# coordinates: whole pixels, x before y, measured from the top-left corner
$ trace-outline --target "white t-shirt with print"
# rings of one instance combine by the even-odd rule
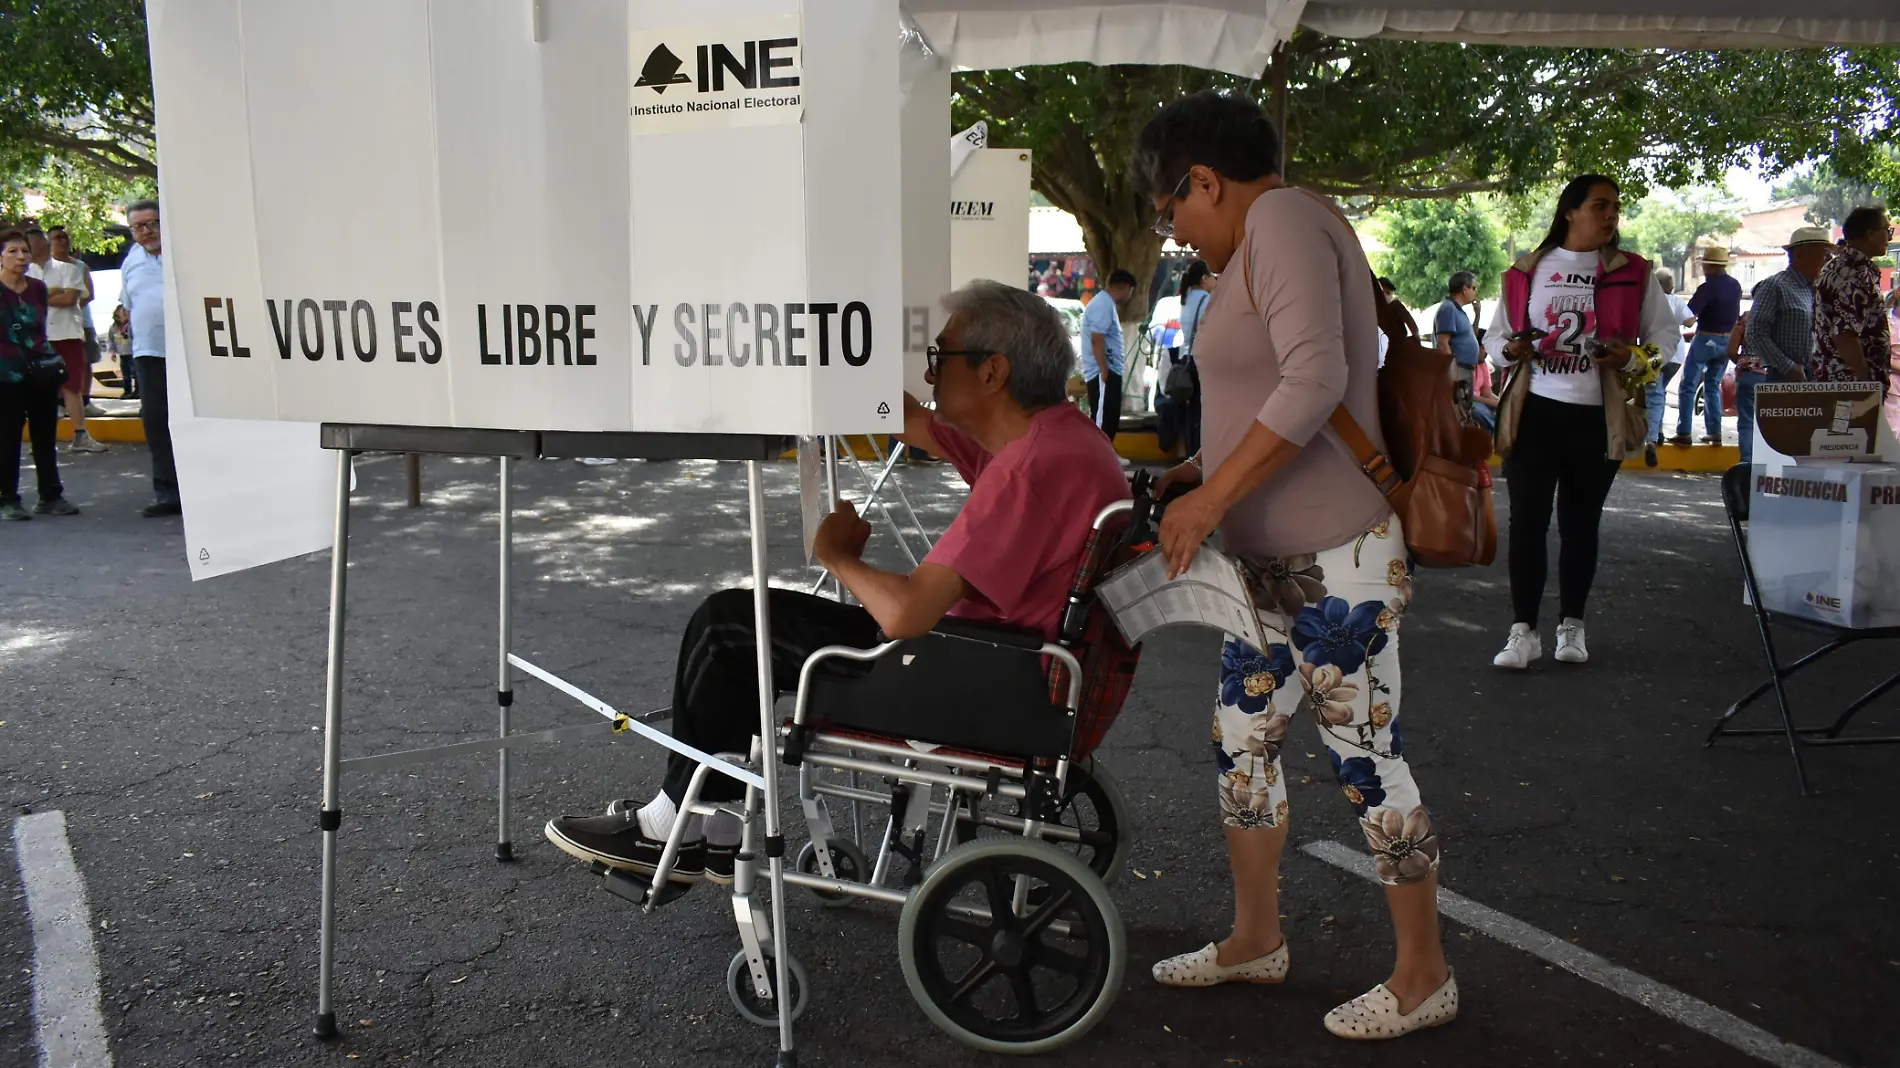
[[[1602,386],[1596,362],[1585,353],[1585,340],[1596,336],[1595,286],[1601,259],[1596,251],[1580,252],[1559,248],[1551,250],[1538,262],[1529,299],[1529,324],[1548,333],[1536,343],[1534,374],[1529,387],[1533,394],[1570,404],[1602,406]]]
[[[42,280],[49,290],[60,289],[78,289],[84,295],[86,271],[80,263],[51,259],[42,267],[35,265],[30,273]],[[48,306],[46,323],[48,339],[53,341],[84,339],[84,326],[81,307],[77,304],[70,306]]]

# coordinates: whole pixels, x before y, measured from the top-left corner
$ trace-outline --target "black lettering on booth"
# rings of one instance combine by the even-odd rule
[[[777,49],[797,47],[797,38],[764,39],[757,44],[761,70],[758,88],[788,88],[800,85],[800,79],[796,76],[775,77],[772,72],[777,68],[790,67],[795,61],[789,57],[777,57],[772,54]]]
[[[239,339],[233,300],[229,298],[205,297],[204,301],[208,346],[211,355],[238,358],[249,358],[251,354],[249,349],[241,344]],[[227,331],[231,339],[228,347],[218,342],[219,331]],[[223,319],[219,320],[217,312],[223,311]]]
[[[571,316],[565,305],[552,304],[544,306],[543,319],[545,326],[547,361],[550,366],[555,365],[555,342],[559,340],[562,356],[562,366],[572,366],[574,362],[570,336]]]
[[[287,360],[291,358],[291,343],[294,324],[291,298],[283,299],[281,317],[276,303],[266,299],[267,311],[270,317],[273,336],[281,359]]]
[[[436,326],[440,318],[439,309],[434,302],[423,301],[418,305],[418,324],[426,340],[418,352],[423,363],[432,365],[440,361],[442,354],[442,342]]]
[[[332,332],[338,360],[344,359],[342,325],[342,315],[349,307],[349,302],[342,300],[324,300],[322,304],[323,309],[331,314]]]
[[[414,335],[415,330],[404,322],[404,316],[412,311],[411,302],[396,301],[391,304],[391,313],[395,343],[395,361],[399,363],[414,363],[417,359],[417,353],[406,348],[404,339]]]
[[[862,302],[854,301],[846,304],[841,319],[841,353],[848,366],[863,367],[869,360],[872,350],[872,319],[867,305]],[[862,322],[862,349],[857,348],[854,344],[854,319]]]
[[[634,305],[632,309],[641,341],[641,364],[645,366],[651,363],[650,356],[652,332],[657,316],[657,305],[646,305],[643,312],[642,306]]]
[[[322,324],[322,310],[314,299],[302,298],[297,304],[297,323],[300,349],[307,360],[320,361],[324,355],[324,344]]]
[[[721,331],[714,325],[721,310],[717,304],[701,306],[701,314],[703,365],[708,366],[723,365],[723,356],[714,349],[714,342],[721,340]]]
[[[734,366],[746,366],[751,360],[752,344],[740,344],[738,330],[734,320],[735,314],[743,321],[749,318],[746,304],[734,302],[728,305],[725,314],[729,362]]]
[[[682,341],[675,344],[675,361],[682,366],[691,366],[697,361],[697,341],[692,326],[694,307],[689,303],[681,303],[676,306],[674,317],[676,332]]]
[[[830,339],[830,316],[838,312],[838,305],[834,303],[814,303],[809,306],[810,314],[817,317],[818,323],[817,337],[818,347],[816,352],[819,366],[829,366],[831,350]]]
[[[765,350],[769,341],[772,353],[771,366],[782,366],[782,351],[778,333],[779,321],[779,310],[776,304],[755,304],[754,309],[755,337],[758,353],[757,366],[765,366]]]
[[[794,316],[802,316],[806,309],[804,303],[786,303],[784,307],[786,366],[806,366],[806,355],[795,351],[794,342],[806,336],[806,331],[802,328],[794,325]]]
[[[378,345],[374,312],[368,301],[359,299],[353,302],[350,307],[351,337],[354,354],[360,361],[370,362],[375,359]],[[367,347],[365,343],[365,331],[363,324],[366,319]]]
[[[521,365],[535,365],[541,361],[542,345],[539,332],[540,312],[537,306],[524,304],[515,306],[515,313],[518,342],[516,356],[516,362]],[[532,341],[532,353],[530,347]]]
[[[596,313],[596,305],[575,305],[575,312],[576,364],[582,366],[593,366],[597,364],[597,354],[588,351],[587,342],[597,337],[597,330],[587,325],[588,318]]]
[[[484,365],[500,365],[502,361],[502,354],[493,352],[489,350],[487,308],[486,304],[477,304],[478,347],[480,363]]]

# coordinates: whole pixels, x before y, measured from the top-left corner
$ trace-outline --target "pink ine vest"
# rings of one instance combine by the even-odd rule
[[[1600,267],[1595,296],[1598,337],[1635,341],[1640,337],[1642,304],[1649,273],[1649,263],[1634,253],[1621,253],[1628,261],[1611,272]],[[1506,271],[1502,279],[1504,304],[1513,332],[1523,332],[1528,322],[1528,307],[1533,279],[1524,264],[1535,270],[1535,260],[1526,258]]]

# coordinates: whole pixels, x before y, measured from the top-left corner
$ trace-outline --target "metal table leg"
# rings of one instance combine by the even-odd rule
[[[338,1034],[331,994],[334,968],[334,943],[336,839],[341,817],[339,783],[344,660],[349,513],[352,455],[347,449],[337,451],[337,476],[330,590],[323,753],[323,785],[319,824],[321,835],[321,891],[319,944],[318,1011],[313,1031],[318,1038],[329,1039]]]
[[[511,482],[513,459],[505,456],[500,458],[499,519],[499,559],[497,703],[499,736],[505,739],[510,735],[512,695],[510,655],[512,640],[512,566],[513,496]],[[498,823],[495,857],[499,861],[505,862],[514,860],[510,835],[510,752],[504,747],[498,757],[497,819]]]
[[[775,757],[776,724],[771,645],[767,527],[761,465],[758,461],[747,461],[758,680],[760,699],[760,769],[763,773],[766,844],[770,878],[776,998],[779,1016],[779,1068],[794,1068],[797,1062],[791,1020],[792,1004],[789,965],[790,950],[785,910],[784,854],[778,778],[779,761]]]

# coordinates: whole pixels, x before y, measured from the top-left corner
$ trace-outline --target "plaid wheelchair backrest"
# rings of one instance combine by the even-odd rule
[[[1089,757],[1104,739],[1120,711],[1130,689],[1140,656],[1140,646],[1129,647],[1108,611],[1094,595],[1094,586],[1104,575],[1153,547],[1151,543],[1127,544],[1125,537],[1131,517],[1118,517],[1092,533],[1071,585],[1069,614],[1065,615],[1061,643],[1075,654],[1082,668],[1082,685],[1071,756],[1075,761]],[[1056,705],[1066,705],[1069,684],[1068,671],[1062,661],[1052,660],[1049,671],[1050,699]]]

